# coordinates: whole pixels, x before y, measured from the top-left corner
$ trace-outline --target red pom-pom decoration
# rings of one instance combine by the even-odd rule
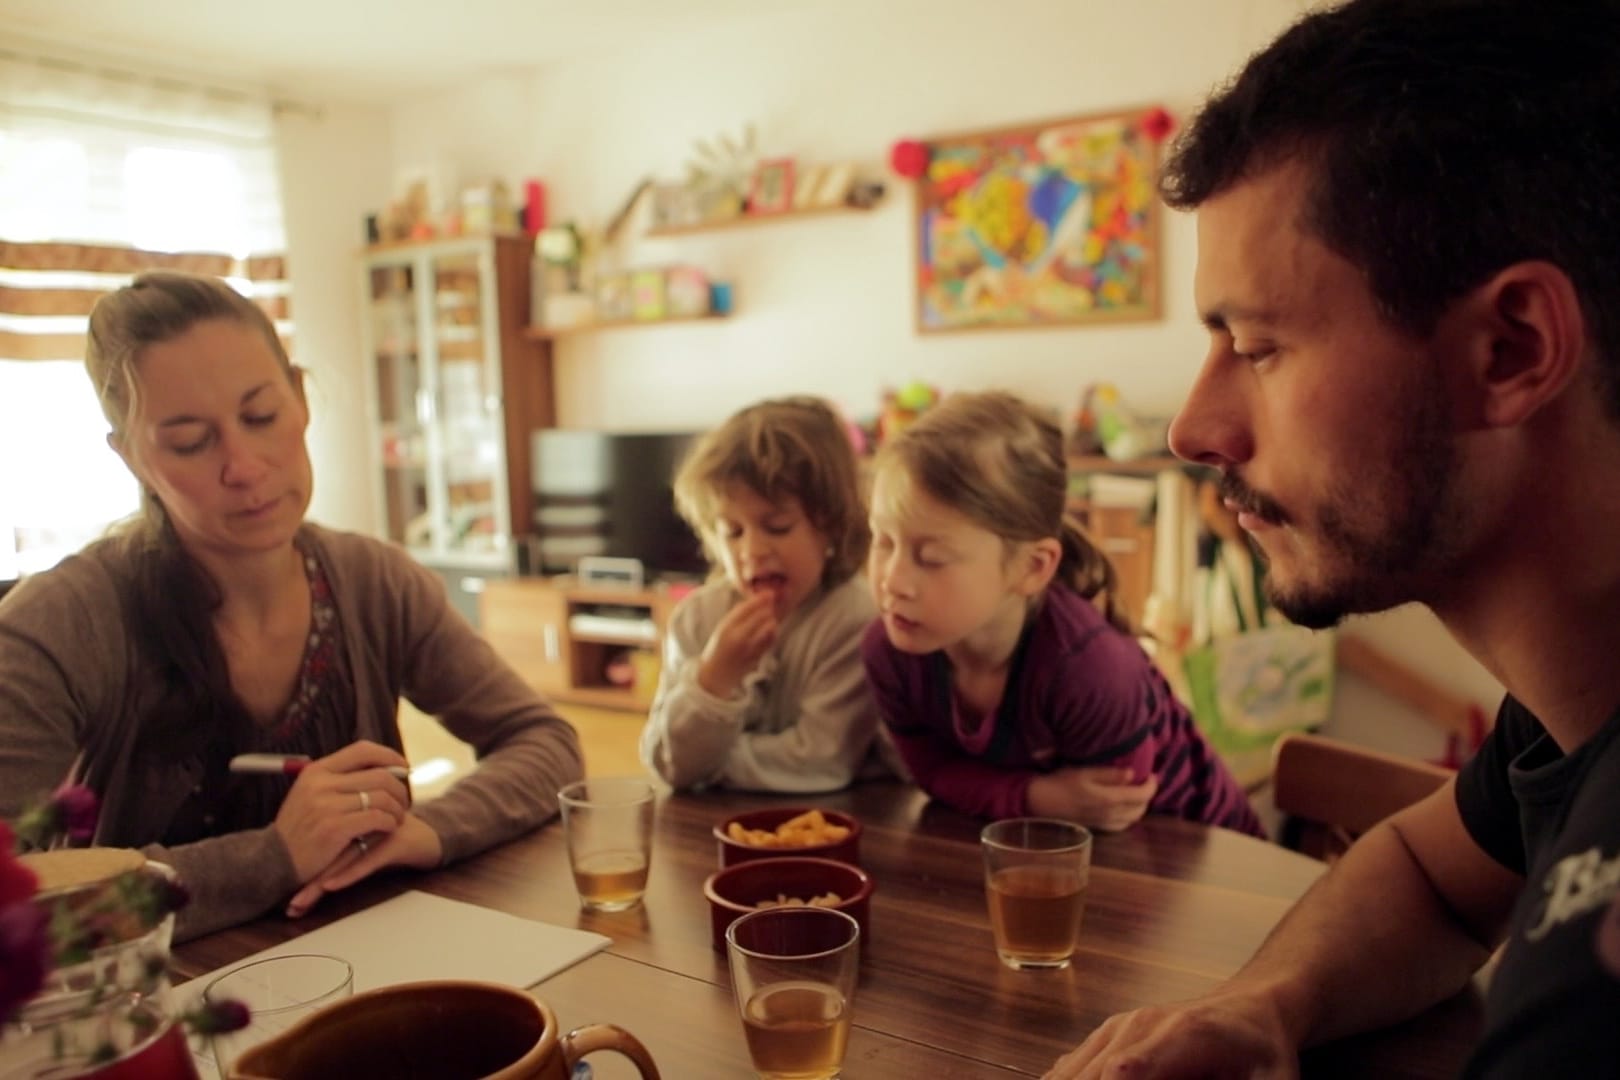
[[[909,179],[917,179],[923,176],[926,172],[929,161],[929,152],[927,146],[916,140],[904,139],[896,142],[891,149],[890,158],[890,166],[897,175]]]
[[[1140,126],[1143,133],[1154,142],[1159,142],[1166,138],[1175,126],[1175,120],[1167,110],[1162,107],[1155,107],[1143,116]]]

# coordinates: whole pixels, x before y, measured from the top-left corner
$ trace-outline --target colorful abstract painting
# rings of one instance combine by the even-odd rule
[[[1154,187],[1160,143],[1169,129],[1168,115],[1160,108],[1063,120],[926,140],[927,168],[916,184],[918,328],[925,332],[975,328],[1044,326],[1159,317],[1159,201]]]

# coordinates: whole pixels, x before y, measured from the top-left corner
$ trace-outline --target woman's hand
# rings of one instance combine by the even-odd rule
[[[767,589],[741,600],[723,617],[705,645],[698,670],[698,682],[709,694],[728,699],[736,694],[745,676],[754,668],[776,640],[778,625],[774,610],[775,594]]]
[[[1028,786],[1026,798],[1030,812],[1035,815],[1072,821],[1100,831],[1121,831],[1143,818],[1157,789],[1157,779],[1150,774],[1142,783],[1131,783],[1131,769],[1108,766],[1067,767],[1036,777]]]
[[[442,844],[436,832],[420,818],[407,812],[398,827],[388,832],[358,838],[355,843],[348,845],[324,870],[292,897],[286,909],[288,917],[300,917],[313,907],[325,894],[343,889],[386,867],[395,866],[429,869],[438,866],[443,856]]]
[[[393,750],[370,741],[358,741],[328,756],[312,761],[300,772],[272,823],[286,846],[300,882],[306,883],[326,871],[357,838],[393,833],[406,818],[411,801],[407,784],[387,771],[388,767],[406,767],[405,757]]]

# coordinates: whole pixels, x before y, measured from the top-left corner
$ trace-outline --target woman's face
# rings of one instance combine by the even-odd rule
[[[134,364],[135,402],[125,433],[111,441],[133,473],[162,503],[182,543],[196,555],[231,556],[268,551],[289,543],[302,521],[312,493],[312,469],[304,439],[309,417],[300,385],[295,385],[261,331],[230,319],[214,319],[198,323],[182,335],[143,350]]]

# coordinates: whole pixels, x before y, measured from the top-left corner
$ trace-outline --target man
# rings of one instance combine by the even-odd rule
[[[1179,456],[1220,468],[1227,501],[1269,562],[1268,587],[1281,611],[1314,628],[1408,601],[1424,602],[1509,691],[1491,738],[1453,783],[1370,832],[1305,896],[1241,973],[1201,1000],[1114,1017],[1053,1068],[1049,1077],[1295,1076],[1299,1048],[1408,1017],[1460,990],[1497,945],[1507,943],[1488,993],[1485,1028],[1468,1076],[1613,1075],[1620,1065],[1620,378],[1620,0],[1356,0],[1301,19],[1213,99],[1178,143],[1161,186],[1170,204],[1198,210],[1196,300],[1212,345],[1170,438]]]

